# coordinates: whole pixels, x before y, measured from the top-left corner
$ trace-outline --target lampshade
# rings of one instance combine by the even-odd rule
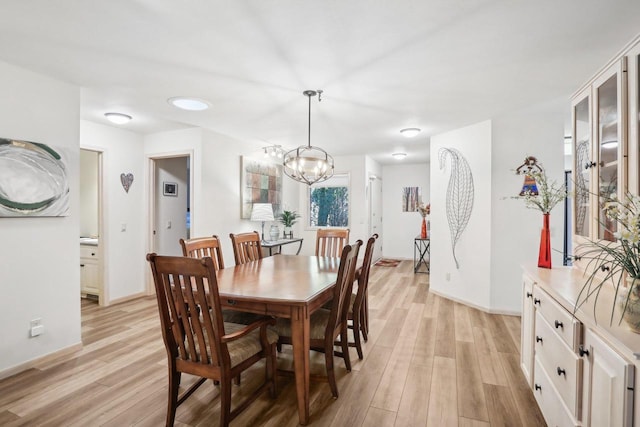
[[[252,209],[250,220],[253,221],[274,221],[273,208],[271,203],[254,203]]]

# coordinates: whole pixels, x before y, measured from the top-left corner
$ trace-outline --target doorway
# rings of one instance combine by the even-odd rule
[[[369,177],[369,234],[370,236],[376,233],[382,238],[382,182],[381,178],[371,174]],[[372,257],[373,262],[381,258],[383,253],[382,244],[382,240],[380,237],[376,243]]]
[[[104,277],[104,262],[105,234],[103,230],[103,214],[102,210],[103,204],[102,200],[103,196],[102,171],[103,152],[89,149],[80,149],[80,183],[79,187],[80,199],[79,213],[80,219],[80,233],[79,237],[80,251],[80,271],[81,297],[86,299],[95,301],[100,305],[106,305],[108,300]]]

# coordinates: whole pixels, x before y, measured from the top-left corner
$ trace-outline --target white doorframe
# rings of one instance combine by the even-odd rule
[[[378,233],[379,237],[374,248],[374,252],[372,258],[373,263],[380,258],[382,258],[382,231],[383,233],[382,224],[382,178],[372,174],[369,177],[368,193],[369,205],[369,236]]]
[[[98,225],[99,243],[98,248],[99,270],[99,275],[101,279],[101,289],[98,297],[98,304],[101,306],[106,306],[110,304],[109,293],[108,271],[106,267],[108,264],[108,248],[109,244],[108,233],[108,227],[105,221],[107,205],[104,201],[105,192],[104,187],[104,165],[107,154],[104,148],[87,145],[81,145],[80,149],[97,153],[97,171],[98,201]]]
[[[146,191],[147,197],[147,217],[148,221],[146,253],[154,252],[154,235],[156,215],[155,209],[156,195],[156,182],[155,178],[156,174],[156,160],[187,157],[189,158],[189,176],[190,196],[189,209],[191,217],[191,225],[194,221],[195,204],[194,197],[194,150],[181,150],[177,151],[152,153],[146,155],[146,167],[147,171],[146,175],[147,181]],[[151,295],[155,293],[152,275],[149,268],[145,268],[146,295]]]

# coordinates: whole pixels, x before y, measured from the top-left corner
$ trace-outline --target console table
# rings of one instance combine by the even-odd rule
[[[290,239],[282,239],[271,241],[262,241],[261,244],[262,248],[268,249],[269,253],[269,257],[273,255],[273,249],[278,247],[276,254],[281,254],[282,246],[287,244],[298,243],[299,245],[297,249],[296,255],[299,255],[302,246],[303,238],[292,238]]]
[[[430,270],[430,239],[417,236],[414,240],[414,273],[417,274],[418,273],[429,274]],[[425,267],[421,269],[422,265]]]

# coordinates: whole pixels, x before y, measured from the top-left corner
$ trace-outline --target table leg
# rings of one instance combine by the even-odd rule
[[[292,341],[295,377],[299,419],[300,424],[305,425],[309,422],[309,401],[310,365],[309,355],[310,351],[310,325],[309,314],[306,307],[297,307],[292,314],[291,323]]]
[[[299,255],[302,245],[302,242],[304,241],[300,240],[299,242],[299,246],[297,251],[296,254],[297,255]]]

